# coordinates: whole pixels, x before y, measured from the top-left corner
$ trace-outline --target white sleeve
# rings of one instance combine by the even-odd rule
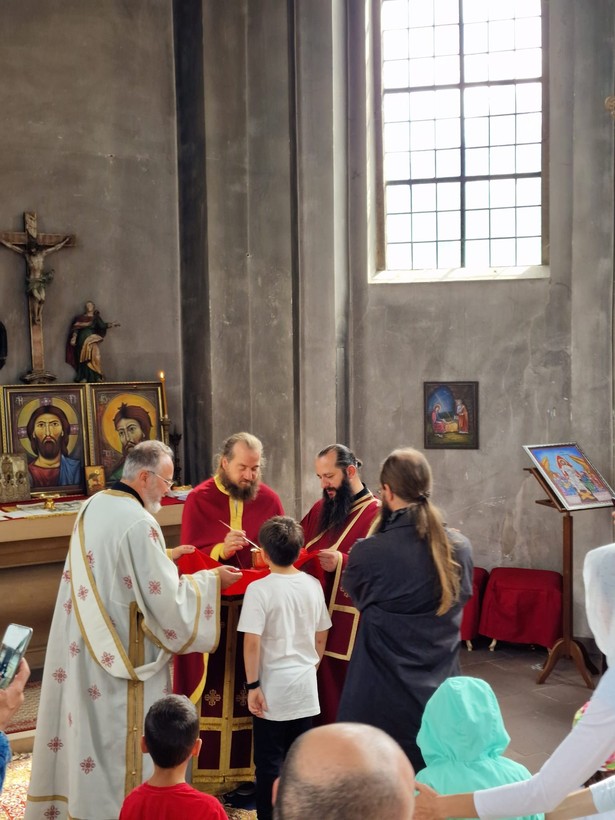
[[[529,780],[475,793],[474,800],[478,815],[483,820],[533,814],[553,810],[569,792],[575,790],[601,767],[615,749],[615,671],[610,669],[603,678],[582,718],[544,764],[540,771]]]
[[[591,786],[591,795],[597,810],[599,813],[615,811],[615,777],[611,776]]]
[[[266,615],[263,605],[262,598],[256,586],[259,582],[257,581],[249,585],[246,590],[242,604],[241,612],[237,628],[238,632],[246,632],[259,635],[262,635],[265,627]]]
[[[318,632],[328,630],[332,627],[332,622],[324,597],[322,593],[322,589],[320,589],[322,600],[320,604],[319,619],[318,618],[317,630]]]

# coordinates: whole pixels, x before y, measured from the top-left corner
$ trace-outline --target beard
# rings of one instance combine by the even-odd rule
[[[381,506],[379,514],[380,516],[380,520],[378,525],[377,532],[381,532],[386,529],[386,526],[391,515],[393,511],[392,511],[387,502],[383,499],[381,499]]]
[[[252,481],[243,483],[239,485],[231,481],[221,465],[218,474],[222,484],[232,499],[244,502],[254,500],[258,492],[260,481],[260,477]]]
[[[161,496],[159,492],[153,492],[150,490],[144,490],[142,497],[144,507],[150,514],[155,515],[159,512],[162,506],[161,503]]]
[[[46,437],[41,441],[37,441],[37,453],[46,459],[54,459],[60,452],[61,445],[59,439],[55,439],[51,437]]]
[[[331,498],[328,494],[327,490],[323,490],[323,504],[320,517],[320,530],[323,531],[330,528],[334,530],[342,526],[345,522],[350,512],[352,505],[354,496],[351,489],[349,479],[345,475],[339,488],[336,489],[335,495]]]

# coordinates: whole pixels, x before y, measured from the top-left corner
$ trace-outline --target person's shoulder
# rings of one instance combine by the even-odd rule
[[[356,565],[358,561],[369,561],[374,553],[381,549],[386,544],[389,539],[385,537],[387,534],[383,532],[379,532],[367,537],[357,539],[349,552],[349,561]]]
[[[258,494],[254,500],[263,499],[269,500],[281,504],[279,496],[274,490],[265,483],[261,482],[258,489]]]
[[[222,805],[216,797],[199,791],[190,784],[184,782],[173,787],[176,793],[190,797],[196,802],[213,808],[217,808],[223,811]]]
[[[209,477],[211,478],[206,479],[194,487],[192,491],[189,493],[188,498],[194,494],[211,494],[214,490],[219,493],[220,492],[216,486],[214,477]]]
[[[299,572],[298,574],[292,576],[296,584],[299,589],[303,588],[313,594],[322,593],[322,586],[319,580],[315,577],[305,572]]]
[[[320,511],[324,503],[324,498],[318,498],[309,509],[304,516],[302,520],[305,521],[311,517],[316,513],[320,513]]]
[[[456,529],[452,529],[446,528],[446,533],[451,545],[457,554],[471,554],[472,548],[471,544],[468,538]]]

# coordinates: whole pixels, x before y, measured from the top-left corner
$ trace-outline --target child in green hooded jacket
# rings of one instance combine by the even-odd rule
[[[530,779],[531,774],[523,765],[502,756],[510,741],[495,694],[489,684],[477,678],[459,676],[446,679],[427,702],[417,738],[417,742],[427,766],[415,775],[417,782],[427,784],[443,795],[478,790]],[[523,820],[542,820],[543,814],[529,816]]]

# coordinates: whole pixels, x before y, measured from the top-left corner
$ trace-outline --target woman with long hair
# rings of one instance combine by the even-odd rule
[[[380,476],[382,508],[377,531],[370,537],[355,543],[341,584],[362,614],[338,713],[338,720],[368,723],[384,730],[399,742],[416,770],[423,768],[424,762],[416,741],[424,708],[429,698],[446,678],[459,674],[459,632],[463,606],[472,594],[472,566],[471,546],[465,537],[444,527],[439,509],[431,502],[432,476],[428,462],[421,453],[411,448],[402,448],[392,452],[383,463]]]

